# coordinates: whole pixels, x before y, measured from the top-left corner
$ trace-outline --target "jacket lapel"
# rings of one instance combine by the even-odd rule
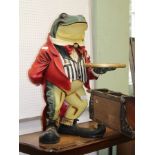
[[[53,60],[56,67],[66,78],[68,78],[65,73],[62,62],[60,57],[60,53],[58,51],[55,47],[53,43],[51,42],[50,37],[48,34],[47,43],[47,44],[49,48],[49,53],[50,51],[53,55]]]
[[[66,77],[67,77],[64,70],[60,57],[61,56],[57,57],[53,57],[55,58],[53,60],[55,65],[60,72]]]

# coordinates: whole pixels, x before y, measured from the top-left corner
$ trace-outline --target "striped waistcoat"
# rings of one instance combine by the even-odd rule
[[[87,78],[86,69],[84,65],[85,63],[85,61],[83,57],[79,57],[77,62],[70,57],[70,56],[66,54],[65,49],[61,46],[57,46],[56,44],[56,47],[60,53],[61,57],[62,63],[64,67],[65,72],[67,76],[70,80],[71,82],[75,80],[79,80],[83,82],[84,84],[87,80]]]

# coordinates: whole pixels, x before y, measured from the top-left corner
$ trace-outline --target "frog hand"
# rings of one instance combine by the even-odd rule
[[[97,74],[104,74],[108,71],[111,71],[117,69],[113,67],[105,68],[101,67],[103,68],[94,68],[93,71]]]

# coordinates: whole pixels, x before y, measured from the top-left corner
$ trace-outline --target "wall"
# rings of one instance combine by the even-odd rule
[[[126,69],[117,69],[116,71],[110,72],[100,77],[100,79],[96,81],[96,88],[106,88],[111,89],[116,91],[120,91],[124,93],[128,94],[128,77],[129,45],[129,1],[127,0],[119,0],[115,1],[111,0],[100,0],[94,1],[92,0],[92,8],[93,22],[92,26],[93,30],[93,44],[94,62],[97,63],[124,63],[128,66],[127,67]]]

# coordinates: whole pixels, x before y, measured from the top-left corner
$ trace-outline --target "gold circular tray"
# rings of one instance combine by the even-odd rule
[[[125,68],[126,66],[126,64],[113,63],[105,64],[96,64],[89,63],[85,64],[86,67],[97,68]]]

